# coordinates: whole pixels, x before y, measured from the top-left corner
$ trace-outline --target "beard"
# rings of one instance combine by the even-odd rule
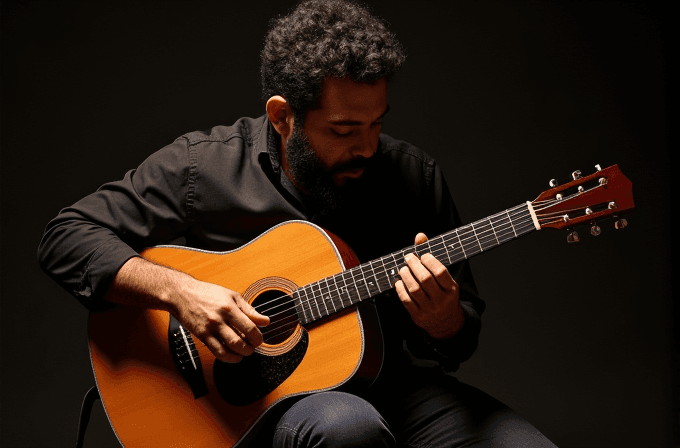
[[[333,179],[333,175],[339,172],[368,167],[373,158],[369,159],[361,157],[333,168],[328,169],[323,165],[310,145],[306,136],[300,127],[294,127],[293,132],[286,144],[286,156],[290,174],[297,184],[314,202],[320,213],[325,214],[340,209],[347,203],[348,199],[359,187],[359,179],[348,179],[343,186],[338,186]]]

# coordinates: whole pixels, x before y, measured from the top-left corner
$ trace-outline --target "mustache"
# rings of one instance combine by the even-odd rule
[[[369,158],[361,157],[351,160],[335,167],[330,170],[331,174],[359,169],[366,169],[374,161],[376,156],[374,155]]]

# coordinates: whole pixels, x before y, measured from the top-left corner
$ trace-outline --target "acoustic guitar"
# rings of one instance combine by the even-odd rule
[[[359,264],[351,249],[339,239],[307,221],[289,221],[276,226],[249,243],[233,251],[219,253],[174,246],[159,246],[144,250],[141,255],[152,262],[185,272],[200,280],[221,285],[238,292],[260,312],[270,317],[270,324],[262,329],[265,342],[250,356],[235,364],[221,363],[169,313],[128,307],[90,314],[89,343],[92,366],[108,419],[123,447],[245,447],[265,417],[278,403],[292,397],[343,387],[362,387],[372,382],[381,368],[382,342],[373,301],[367,300],[393,287],[407,253],[430,253],[447,266],[542,228],[569,229],[568,242],[579,241],[574,225],[589,225],[594,236],[601,231],[596,223],[605,218],[613,218],[617,229],[628,225],[620,215],[633,209],[632,184],[615,165],[584,177],[576,170],[571,181],[558,187],[555,183],[535,199],[383,257]]]

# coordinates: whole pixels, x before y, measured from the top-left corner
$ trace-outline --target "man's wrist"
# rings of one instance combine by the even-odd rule
[[[460,332],[463,327],[465,320],[465,316],[463,312],[462,308],[459,303],[450,324],[442,331],[435,331],[431,332],[426,330],[426,333],[428,337],[435,341],[440,340],[445,340],[449,339],[453,337]]]

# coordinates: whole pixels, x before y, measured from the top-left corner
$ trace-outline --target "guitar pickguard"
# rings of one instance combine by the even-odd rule
[[[253,403],[270,393],[286,380],[295,370],[302,361],[307,351],[309,340],[307,331],[302,327],[302,334],[297,344],[290,350],[282,354],[273,356],[256,352],[249,356],[245,356],[240,362],[231,364],[216,360],[214,364],[214,375],[215,385],[221,397],[228,403],[235,406],[243,406]]]

